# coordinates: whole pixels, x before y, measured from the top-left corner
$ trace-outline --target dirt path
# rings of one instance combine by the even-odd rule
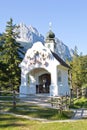
[[[53,120],[55,121],[51,120],[43,119],[39,118],[35,118],[28,116],[18,114],[7,112],[0,111],[1,114],[9,114],[14,116],[23,118],[31,120],[35,120],[40,121],[44,123],[58,122],[69,122],[78,121],[80,119],[87,118],[87,110],[83,109],[79,109],[75,110],[77,109],[71,109],[73,110],[75,114],[72,118],[73,119],[63,120]]]

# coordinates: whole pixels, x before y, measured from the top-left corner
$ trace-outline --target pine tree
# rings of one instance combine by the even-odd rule
[[[81,72],[82,84],[83,87],[87,86],[87,54],[86,56],[82,56],[80,57],[81,65]]]
[[[73,88],[77,88],[82,86],[81,73],[81,63],[80,58],[77,51],[77,47],[75,46],[73,59],[71,63],[71,66],[72,70],[71,68],[72,78],[72,84]]]
[[[1,88],[5,86],[4,78],[6,82],[6,78],[7,80],[6,76],[7,78],[5,71],[6,67],[6,64],[3,63],[3,57],[2,59],[3,55],[3,50],[4,38],[1,34],[0,37],[0,91],[3,89]]]
[[[83,86],[87,85],[87,56],[82,56],[74,55],[73,60],[71,63],[71,66],[72,70],[71,68],[72,78],[72,84],[73,88],[77,88],[80,87],[81,88]]]
[[[5,86],[10,88],[11,90],[16,89],[17,89],[20,83],[20,68],[18,66],[22,59],[21,54],[23,55],[24,54],[22,50],[23,48],[20,44],[15,41],[17,40],[15,40],[18,35],[15,31],[17,27],[16,25],[13,25],[13,21],[11,18],[10,21],[7,22],[6,30],[2,37],[3,37],[3,43],[4,41],[3,46],[1,59],[1,63],[5,66],[4,74],[3,79],[4,77],[3,81],[2,81]]]

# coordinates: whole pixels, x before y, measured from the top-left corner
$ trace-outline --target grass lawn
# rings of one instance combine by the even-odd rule
[[[7,103],[7,101],[4,105],[3,103],[2,106],[1,110],[14,113],[16,114],[25,115],[36,118],[42,118],[52,120],[57,120],[68,119],[72,117],[73,116],[73,112],[71,111],[65,111],[59,112],[57,109],[45,108],[38,106],[32,105],[28,103],[29,104],[25,104],[21,103],[23,104],[20,103],[16,105],[16,109],[15,107],[14,109],[11,103]]]
[[[37,121],[33,121],[26,119],[21,118],[10,115],[0,114],[0,130],[87,130],[87,121],[86,119],[77,121],[67,122],[51,122],[49,123]],[[15,101],[17,102],[16,107],[17,108],[13,108],[13,103],[10,97],[10,100],[5,98],[6,99],[2,98],[1,99],[0,106],[0,110],[3,111],[12,112],[18,114],[25,115],[33,117],[42,118],[52,120],[61,120],[68,119],[74,114],[70,111],[64,111],[61,113],[58,112],[58,110],[49,108],[45,108],[35,105],[31,103],[23,102],[18,101],[20,100]],[[83,103],[85,107],[86,105],[87,107],[87,100],[85,99],[80,99],[80,101],[79,99],[77,103],[76,101],[74,105],[76,105],[82,107],[83,107]]]
[[[87,120],[82,120],[71,122],[58,122],[52,123],[54,122],[49,123],[45,123],[36,121],[32,121],[25,119],[20,118],[9,115],[6,115],[0,114],[0,130],[87,130]]]
[[[13,103],[11,99],[9,100],[5,98],[6,99],[2,98],[1,99],[2,102],[0,102],[1,106],[0,104],[0,110],[10,112],[12,112],[16,114],[26,115],[31,117],[38,118],[42,118],[52,120],[57,120],[68,119],[72,117],[73,113],[72,111],[64,111],[60,113],[57,109],[48,108],[44,108],[39,106],[32,103],[27,102],[23,102],[16,100],[16,108],[13,108]]]

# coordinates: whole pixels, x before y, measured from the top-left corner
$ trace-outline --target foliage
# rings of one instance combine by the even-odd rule
[[[87,85],[87,54],[86,56],[78,55],[77,50],[75,47],[75,52],[73,58],[73,59],[70,64],[71,68],[72,82],[73,89],[84,86],[86,83]]]
[[[81,108],[86,108],[87,110],[87,98],[82,98],[84,97],[78,99],[74,99],[74,104],[73,102],[72,108],[78,108],[76,109]]]
[[[84,83],[82,86],[82,88],[87,88],[87,84]]]
[[[71,69],[72,77],[72,86],[76,88],[82,85],[81,78],[81,69],[80,62],[78,57],[73,57],[73,62],[72,60],[71,65],[72,71]]]
[[[87,86],[87,54],[86,56],[82,56],[80,57],[81,65],[81,72],[82,82],[82,86]]]
[[[10,90],[17,89],[18,85],[19,87],[20,79],[20,68],[18,66],[22,59],[21,55],[25,55],[24,54],[22,50],[23,48],[19,43],[15,42],[17,41],[15,40],[18,35],[15,31],[15,29],[18,27],[15,25],[13,25],[13,21],[11,18],[10,21],[7,22],[6,30],[4,34],[0,37],[1,48],[0,53],[0,70],[1,74],[0,81],[0,86],[4,86],[5,88],[9,88]]]

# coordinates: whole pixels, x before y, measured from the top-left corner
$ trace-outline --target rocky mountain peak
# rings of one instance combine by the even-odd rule
[[[44,43],[44,39],[45,39],[43,35],[39,33],[37,29],[31,25],[30,25],[27,27],[24,23],[20,23],[19,26],[18,30],[15,31],[19,32],[19,38],[16,39],[17,41],[21,43],[21,44],[24,48],[25,51],[32,47],[33,44],[38,41],[42,42],[42,45]],[[68,47],[68,46],[65,45],[62,41],[57,38],[56,39],[56,44],[55,53],[57,53],[64,61],[69,60],[73,59],[72,58],[71,53]]]
[[[31,25],[28,27],[23,23],[20,23],[19,26],[19,28],[15,31],[19,32],[19,38],[16,39],[17,41],[24,42],[32,43],[33,45],[33,43],[38,41],[38,40],[42,42],[44,41],[44,37],[40,34],[39,33],[37,29]]]

